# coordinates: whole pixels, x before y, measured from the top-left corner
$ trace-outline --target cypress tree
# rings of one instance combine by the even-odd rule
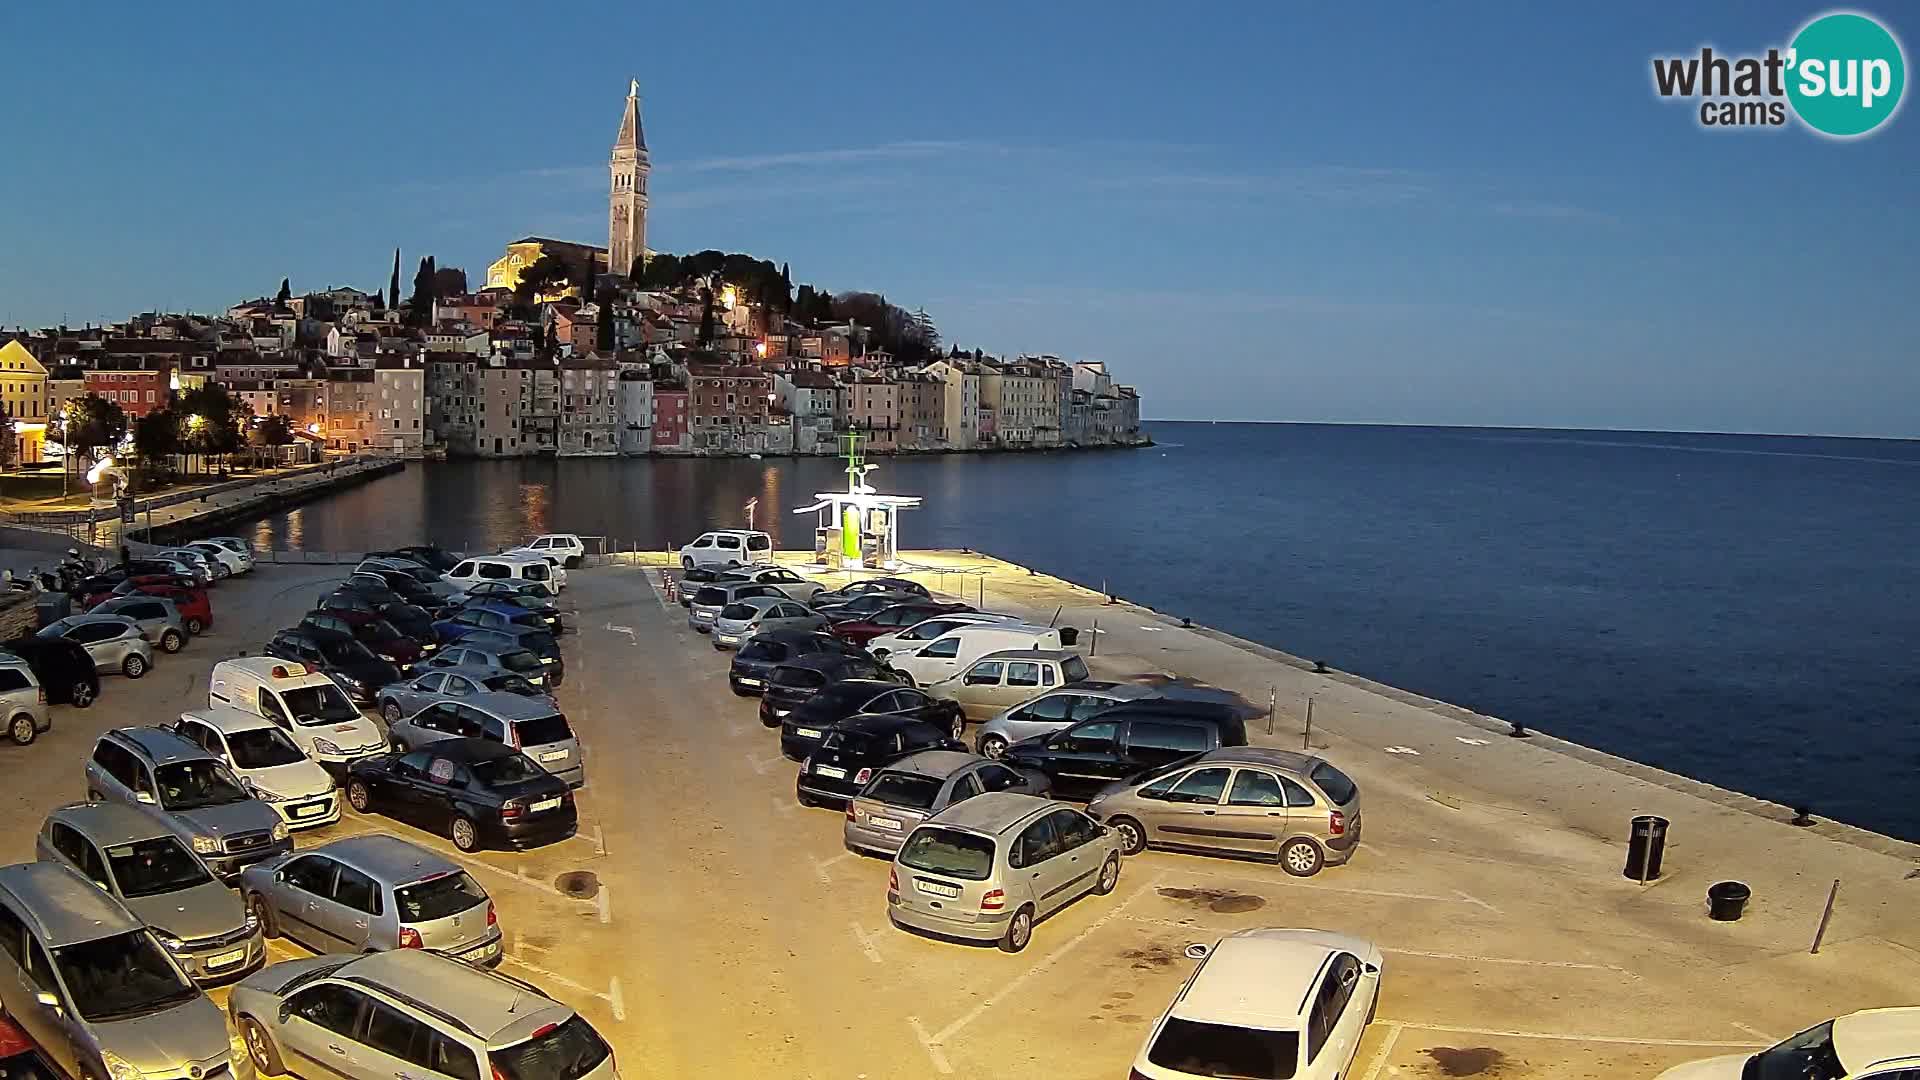
[[[392,271],[387,294],[387,305],[397,306],[399,302],[400,290],[400,248],[396,246],[393,262]]]

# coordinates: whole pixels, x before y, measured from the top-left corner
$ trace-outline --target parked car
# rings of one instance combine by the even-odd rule
[[[433,624],[437,639],[443,644],[455,641],[473,629],[515,630],[537,630],[550,633],[548,623],[540,614],[510,603],[480,600],[465,604]]]
[[[543,769],[565,780],[570,788],[584,784],[584,768],[579,743],[566,718],[551,700],[504,693],[486,693],[456,701],[439,701],[389,725],[389,736],[399,750],[416,750],[448,739],[481,738],[520,750]]]
[[[481,885],[452,860],[411,842],[378,833],[347,837],[246,868],[238,885],[249,911],[268,936],[289,938],[319,953],[365,953],[396,949],[428,949],[470,964],[497,964],[502,956],[502,936],[492,900]]]
[[[1202,962],[1149,1033],[1132,1065],[1132,1075],[1150,1080],[1181,1080],[1205,1077],[1292,1077],[1298,1080],[1330,1080],[1351,1074],[1365,1027],[1374,1015],[1382,969],[1381,951],[1365,940],[1318,930],[1248,929],[1224,937],[1211,947],[1199,947]]]
[[[20,746],[31,745],[41,733],[51,730],[52,716],[47,704],[47,696],[31,666],[24,658],[0,651],[0,718],[4,718],[5,729],[11,741]]]
[[[171,730],[226,763],[254,796],[271,807],[291,830],[334,824],[340,819],[340,802],[334,778],[317,762],[310,758],[281,726],[253,712],[228,706],[220,706],[182,712]]]
[[[1159,691],[1143,685],[1090,679],[1067,684],[1001,711],[983,724],[976,739],[976,749],[982,756],[998,760],[1012,743],[1058,731],[1120,703],[1156,696]]]
[[[964,614],[973,611],[969,605],[923,600],[891,604],[871,614],[834,622],[831,632],[836,636],[864,645],[876,638],[916,625],[939,615],[957,613]]]
[[[406,602],[429,608],[449,603],[461,593],[433,571],[409,562],[377,560],[369,560],[357,566],[352,577],[357,578],[371,577],[379,580]]]
[[[843,839],[849,850],[892,856],[915,826],[948,807],[986,792],[1009,791],[1045,798],[1050,792],[1050,784],[1041,776],[1026,774],[964,752],[933,750],[909,755],[878,771],[860,793],[846,806]]]
[[[936,699],[919,690],[884,679],[856,678],[833,681],[801,701],[781,721],[781,752],[788,759],[798,761],[810,755],[837,722],[859,714],[899,716],[918,720],[941,729],[951,738],[958,738],[963,729],[963,718],[954,704]]]
[[[173,560],[184,563],[192,568],[196,577],[204,572],[208,584],[231,576],[231,570],[224,562],[192,547],[179,547],[162,550],[150,557]]]
[[[212,606],[208,592],[200,586],[186,587],[163,583],[143,583],[136,579],[130,579],[115,587],[107,599],[140,595],[162,598],[172,602],[179,614],[189,636],[197,636],[212,626],[213,619]]]
[[[257,923],[236,894],[219,882],[206,864],[151,814],[130,807],[101,803],[78,803],[55,809],[44,821],[36,840],[36,859],[69,867],[121,903],[150,928],[192,980],[203,986],[225,983],[264,965],[267,951]]]
[[[1087,798],[1097,794],[1108,784],[1131,779],[1158,768],[1214,748],[1246,746],[1245,717],[1230,706],[1210,702],[1147,699],[1120,704],[1056,732],[1010,745],[1001,760],[1051,777],[1057,793],[1067,797]]]
[[[898,604],[924,601],[910,593],[874,591],[850,598],[830,602],[823,597],[815,602],[814,609],[834,623],[855,621],[869,617]]]
[[[295,627],[278,631],[263,649],[266,655],[296,662],[322,673],[335,680],[356,704],[371,704],[379,688],[398,681],[401,673],[396,664],[375,655],[351,635],[330,630]]]
[[[430,568],[444,573],[454,568],[463,560],[464,556],[429,543],[428,545],[403,545],[395,550],[411,558]]]
[[[443,575],[447,581],[463,591],[473,584],[489,580],[510,581],[523,580],[550,584],[557,590],[564,590],[563,571],[559,571],[543,558],[530,555],[490,555],[464,559]]]
[[[88,614],[124,616],[137,624],[148,641],[157,643],[164,652],[177,653],[184,645],[188,635],[188,629],[179,611],[170,600],[145,595],[113,598],[93,607]]]
[[[894,651],[915,648],[938,637],[959,626],[986,623],[1017,623],[1021,621],[1017,616],[984,612],[952,612],[935,616],[897,630],[879,635],[866,642],[867,651],[875,657],[883,660]]]
[[[350,805],[359,813],[383,813],[449,836],[458,850],[470,852],[488,844],[523,847],[566,839],[577,831],[577,816],[572,794],[565,781],[545,771],[518,750],[486,739],[460,738],[437,742],[425,749],[382,755],[356,762],[349,772],[347,792]]]
[[[432,612],[450,603],[450,595],[443,591],[436,591],[406,574],[389,570],[357,570],[350,574],[336,587],[336,591],[347,591],[362,595],[377,605],[400,603],[414,604]]]
[[[857,580],[821,594],[817,599],[818,604],[832,604],[841,603],[869,593],[879,592],[909,595],[924,599],[931,597],[925,586],[905,578],[893,577],[877,577]]]
[[[1727,1055],[1683,1064],[1660,1073],[1658,1080],[1798,1080],[1833,1077],[1842,1080],[1910,1080],[1920,1068],[1920,1007],[1896,1007],[1864,1010],[1818,1024],[1758,1053]]]
[[[152,554],[124,563],[130,574],[168,573],[188,578],[203,586],[210,585],[216,580],[212,567],[202,554],[184,549],[173,549]]]
[[[691,606],[693,595],[697,592],[700,585],[711,583],[735,572],[718,566],[704,566],[684,570],[677,579],[679,600],[683,608]]]
[[[382,688],[377,699],[380,713],[389,726],[431,705],[446,701],[458,701],[482,694],[501,692],[552,702],[550,697],[523,677],[510,671],[445,670],[429,670],[406,681]]]
[[[1089,815],[1113,828],[1129,856],[1149,846],[1272,859],[1293,876],[1310,877],[1326,865],[1348,862],[1360,841],[1362,822],[1358,786],[1324,758],[1285,750],[1239,746],[1219,748],[1106,789],[1087,804]]]
[[[44,691],[48,704],[70,704],[79,709],[89,708],[98,697],[100,686],[99,677],[93,657],[82,645],[59,636],[43,637],[36,634],[13,639],[0,646],[8,654],[19,657],[27,663]]]
[[[0,919],[21,935],[14,948],[0,949],[0,1009],[42,1048],[64,1076],[95,1080],[177,1076],[195,1070],[208,1079],[240,1074],[223,1016],[135,913],[74,871],[49,861],[0,866]],[[52,957],[51,970],[37,970]]]
[[[502,581],[479,581],[465,590],[465,597],[519,597],[552,605],[558,594],[548,582],[518,580]]]
[[[906,756],[925,750],[965,750],[964,745],[949,737],[948,729],[906,716],[869,714],[849,717],[830,728],[810,756],[803,761],[796,779],[796,796],[801,805],[810,807],[830,803],[843,804],[858,794],[878,770]]]
[[[513,627],[500,629],[472,629],[458,638],[459,645],[494,653],[521,651],[530,653],[540,660],[545,671],[546,686],[558,687],[564,679],[565,665],[556,638],[546,630]]]
[[[421,646],[423,651],[432,652],[438,645],[432,626],[433,618],[430,613],[421,607],[403,602],[376,603],[366,597],[350,591],[336,591],[321,598],[314,609],[353,618],[369,619],[380,618],[390,623],[404,635]]]
[[[235,658],[215,663],[209,678],[208,707],[228,706],[260,715],[282,729],[337,782],[343,782],[350,762],[385,751],[388,745],[377,726],[360,712],[335,680],[300,663],[265,656]]]
[[[224,763],[176,733],[157,727],[130,727],[111,730],[100,736],[85,767],[87,800],[150,808],[150,813],[207,862],[210,869],[223,880],[233,880],[244,865],[293,849],[287,826],[267,804],[255,798]]]
[[[1085,660],[1074,652],[1063,650],[1029,650],[991,652],[955,675],[926,685],[928,694],[958,703],[969,720],[985,721],[1052,688],[1088,680],[1089,673]]]
[[[17,1024],[0,1015],[0,1076],[10,1080],[63,1080],[63,1075],[55,1067],[51,1061]]]
[[[761,597],[784,600],[786,595],[775,586],[743,582],[717,582],[701,587],[694,593],[689,609],[688,625],[697,632],[706,633],[710,631],[720,612],[726,606],[748,598]]]
[[[1020,623],[996,622],[957,626],[939,637],[916,647],[901,647],[891,652],[885,662],[917,685],[927,685],[964,671],[976,660],[989,653],[1013,649],[1060,650],[1071,647],[1078,638],[1071,629]]]
[[[1004,952],[1019,952],[1028,945],[1034,924],[1085,894],[1109,895],[1117,885],[1122,855],[1112,834],[1078,811],[1031,795],[997,792],[978,796],[951,806],[914,829],[895,856],[887,893],[890,921],[897,927],[981,942],[995,941]]]
[[[92,660],[97,673],[121,672],[129,678],[139,679],[152,667],[153,649],[137,623],[123,616],[110,614],[85,614],[65,617],[41,629],[36,636],[43,638],[60,638],[77,644],[84,648]]]
[[[542,556],[550,556],[558,558],[562,567],[572,569],[581,566],[586,554],[586,547],[579,536],[572,534],[543,534],[520,546],[519,550]]]
[[[870,658],[841,651],[827,651],[796,656],[775,667],[768,675],[759,708],[760,721],[767,727],[777,727],[792,710],[828,684],[845,679],[872,679],[899,684],[884,667]]]
[[[256,554],[250,542],[240,537],[228,536],[202,537],[204,542],[212,543],[249,557],[254,558]]]
[[[826,591],[824,586],[816,581],[810,580],[785,567],[772,565],[757,565],[722,571],[712,580],[729,583],[734,581],[775,586],[789,599],[810,605],[814,597]]]
[[[817,631],[826,629],[827,621],[796,601],[756,595],[738,600],[722,608],[714,620],[711,641],[716,649],[736,648],[750,637],[764,630]]]
[[[315,1080],[393,1080],[396,1060],[402,1073],[469,1080],[490,1076],[506,1080],[619,1080],[612,1050],[583,1017],[530,984],[423,950],[399,949],[352,958],[325,956],[277,964],[239,983],[228,1006],[259,1074],[288,1072]],[[366,1064],[342,1069],[341,1059]],[[360,1015],[376,1018],[355,1024]]]
[[[200,540],[188,543],[185,547],[203,556],[215,569],[216,577],[230,577],[250,572],[253,567],[253,559],[251,553],[243,549],[235,549],[210,540]]]
[[[730,663],[729,686],[737,696],[752,696],[762,693],[774,668],[792,658],[817,652],[829,652],[865,658],[859,648],[825,633],[796,631],[763,631],[753,635],[736,650]]]
[[[538,616],[550,632],[559,633],[564,630],[563,612],[552,601],[552,592],[537,583],[526,582],[514,584],[498,582],[480,582],[467,592],[460,602],[462,607],[477,604],[513,605]]]
[[[537,691],[545,693],[559,682],[549,679],[546,665],[538,656],[514,642],[503,645],[482,646],[471,640],[478,635],[470,636],[442,650],[424,665],[428,670],[457,670],[488,675],[503,673],[520,676]]]
[[[316,609],[303,616],[296,629],[307,629],[349,636],[364,646],[377,657],[394,665],[403,675],[411,671],[425,653],[422,646],[406,636],[384,619],[355,618],[345,613],[334,613]]]
[[[772,562],[772,539],[764,532],[741,530],[719,530],[705,533],[680,549],[680,562],[683,569],[690,570],[700,567],[717,566],[729,569],[740,566]]]

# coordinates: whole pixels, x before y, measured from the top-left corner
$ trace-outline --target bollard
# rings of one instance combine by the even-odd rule
[[[1089,656],[1093,656],[1097,655],[1097,650],[1099,635],[1098,619],[1096,617],[1092,622],[1089,647]]]
[[[1630,840],[1624,876],[1636,880],[1643,885],[1660,877],[1667,829],[1670,823],[1667,819],[1652,815],[1641,815],[1632,818],[1630,825]]]
[[[1810,954],[1818,954],[1834,908],[1840,880],[1834,879],[1813,939],[1810,949]]]
[[[1305,727],[1303,737],[1303,751],[1310,751],[1314,700],[1311,694],[1307,700],[1305,710]]]

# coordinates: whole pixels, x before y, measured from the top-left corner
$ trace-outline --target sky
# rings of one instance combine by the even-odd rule
[[[652,163],[649,246],[672,253],[714,248],[790,263],[796,282],[872,291],[932,315],[949,343],[1107,362],[1153,418],[1673,429],[1920,437],[1920,116],[1907,107],[1875,136],[1841,143],[1805,131],[1707,132],[1690,106],[1654,97],[1651,56],[1781,46],[1822,7],[1773,3],[1560,5],[1010,4],[572,4],[538,13],[524,4],[342,3],[279,13],[273,4],[0,5],[0,246],[0,325],[85,324],[154,309],[212,311],[278,287],[385,286],[393,249],[465,268],[476,284],[506,243],[528,233],[605,244],[607,160],[629,77],[640,80]],[[1886,3],[1874,13],[1915,51],[1920,13]]]

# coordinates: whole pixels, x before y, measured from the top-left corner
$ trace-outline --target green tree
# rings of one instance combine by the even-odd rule
[[[435,270],[435,298],[440,299],[466,294],[468,290],[467,278],[463,269],[458,267],[440,267]]]
[[[284,277],[275,298],[276,309],[285,310],[291,297],[290,279]]]
[[[15,430],[15,423],[10,411],[0,406],[0,468],[7,468],[15,464],[16,451]]]
[[[171,470],[171,457],[181,451],[181,415],[170,404],[168,408],[154,410],[135,420],[133,430],[134,448],[147,474],[151,477]]]
[[[426,324],[431,318],[435,297],[434,293],[436,270],[433,257],[429,255],[421,259],[413,281],[413,291],[408,301],[409,323],[417,326]]]
[[[182,446],[185,450],[211,457],[223,458],[238,451],[243,444],[242,428],[250,411],[221,384],[210,382],[181,393],[172,406],[180,414],[183,427]]]
[[[703,308],[698,334],[698,344],[703,347],[710,345],[715,335],[715,321],[714,298],[711,290],[703,287],[701,293]]]
[[[382,305],[384,307],[391,305],[397,307],[399,303],[400,293],[400,248],[396,247],[394,255],[391,277],[387,293]]]
[[[571,279],[572,271],[564,261],[549,253],[542,256],[522,271],[514,290],[516,304],[523,307],[529,315],[533,305],[540,295],[555,293],[564,289]]]
[[[290,420],[283,414],[270,414],[251,426],[249,440],[253,446],[265,451],[265,456],[270,465],[278,465],[278,447],[291,444],[295,438]]]
[[[614,322],[614,313],[609,297],[600,300],[596,326],[595,348],[604,354],[611,354],[615,349]]]
[[[91,393],[69,403],[66,409],[63,444],[69,449],[97,457],[93,452],[101,448],[110,448],[117,445],[127,432],[128,423],[125,410],[118,404]]]

